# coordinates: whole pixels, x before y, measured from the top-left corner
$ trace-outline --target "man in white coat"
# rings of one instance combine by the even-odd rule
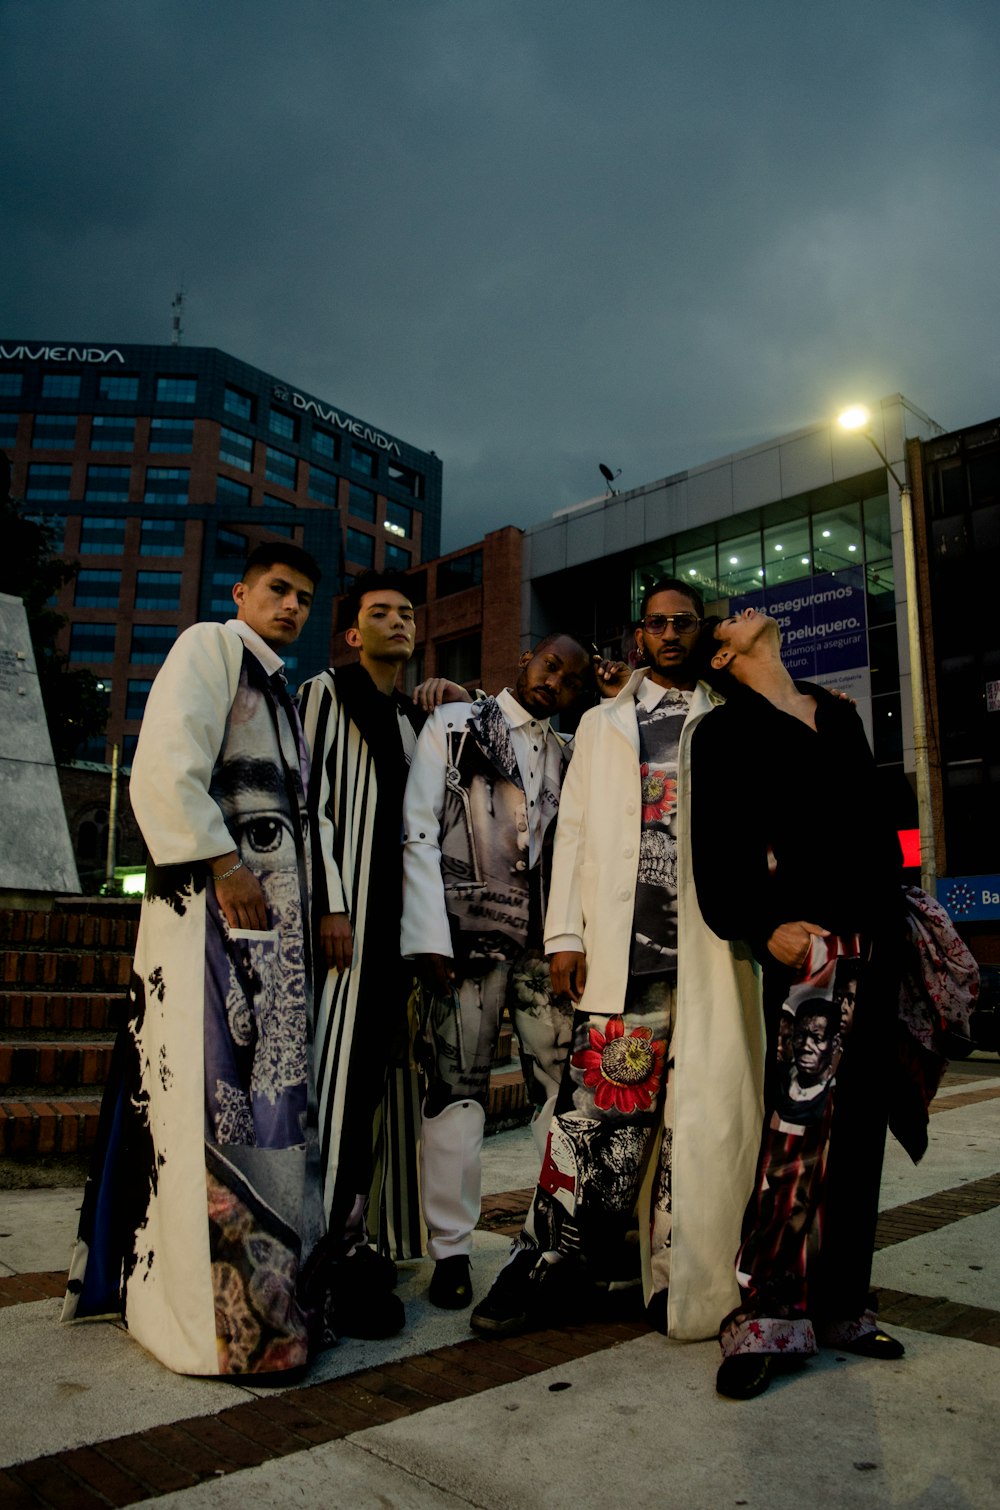
[[[557,1320],[603,1293],[639,1282],[634,1226],[637,1208],[644,1286],[651,1321],[674,1337],[712,1336],[737,1297],[731,1264],[754,1171],[754,1136],[761,1114],[762,1029],[757,981],[749,952],[722,942],[705,926],[698,909],[691,872],[689,821],[690,740],[694,728],[720,699],[698,680],[694,659],[704,611],[701,599],[689,585],[669,578],[648,590],[635,640],[644,663],[616,696],[583,716],[560,802],[545,931],[553,989],[567,994],[575,1005],[572,1041],[535,1196],[513,1256],[472,1316],[473,1329],[487,1335],[513,1335]]]
[[[310,868],[306,798],[308,755],[285,684],[281,652],[295,641],[308,618],[320,572],[311,556],[288,541],[257,546],[232,591],[238,614],[226,623],[199,622],[180,634],[152,685],[132,770],[130,799],[151,854],[125,1020],[119,1034],[68,1283],[64,1319],[120,1315],[146,1350],[177,1372],[243,1378],[249,1383],[288,1382],[322,1341],[323,1273],[306,1280],[323,1228],[311,1055]]]

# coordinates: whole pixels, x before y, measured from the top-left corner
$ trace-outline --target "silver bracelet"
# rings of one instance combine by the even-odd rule
[[[243,867],[244,862],[240,858],[232,867],[221,873],[210,872],[214,880],[218,881],[226,879],[234,874]]]

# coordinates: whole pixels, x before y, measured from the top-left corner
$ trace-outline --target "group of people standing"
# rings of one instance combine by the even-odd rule
[[[119,1315],[148,1350],[176,1371],[283,1382],[336,1336],[388,1337],[405,1325],[394,1260],[421,1253],[417,1190],[434,1267],[428,1299],[446,1309],[473,1306],[472,1235],[480,1213],[480,1156],[491,1065],[505,1008],[517,1034],[539,1156],[538,1187],[509,1261],[470,1313],[474,1331],[499,1337],[603,1313],[616,1296],[641,1294],[651,1324],[674,1338],[721,1337],[720,1393],[744,1399],[768,1387],[774,1369],[828,1344],[881,1358],[903,1352],[877,1325],[868,1288],[886,1118],[881,1072],[898,988],[900,853],[877,802],[874,763],[854,707],[815,685],[794,683],[781,663],[779,626],[759,611],[708,621],[698,592],[672,578],[649,589],[634,634],[636,667],[603,661],[569,633],[552,634],[522,656],[512,687],[472,701],[460,686],[432,680],[407,699],[396,684],[414,648],[414,613],[405,578],[369,573],[355,582],[347,614],[357,664],[321,672],[290,701],[279,654],[302,631],[320,576],[315,562],[295,546],[259,546],[233,590],[237,618],[180,635],[151,691],[132,771],[131,800],[151,856],[132,981],[71,1270],[64,1317]],[[600,693],[569,743],[551,720]]]

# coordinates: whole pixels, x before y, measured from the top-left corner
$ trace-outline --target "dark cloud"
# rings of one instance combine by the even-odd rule
[[[620,486],[636,485],[821,418],[843,399],[902,391],[948,427],[990,417],[1000,409],[992,319],[998,234],[998,46],[994,6],[969,0],[846,0],[838,6],[708,0],[697,8],[672,0],[437,0],[433,3],[237,0],[9,0],[5,7],[5,261],[0,330],[19,337],[168,340],[171,297],[182,273],[187,291],[186,340],[221,347],[437,452],[445,460],[445,543],[455,546],[496,525],[529,523],[600,491],[599,460],[623,468]]]

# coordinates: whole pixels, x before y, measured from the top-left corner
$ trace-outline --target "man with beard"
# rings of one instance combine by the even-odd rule
[[[529,1096],[537,1110],[556,1093],[566,1013],[553,1002],[541,949],[545,861],[568,755],[564,741],[550,726],[550,718],[572,707],[594,681],[590,658],[584,646],[566,634],[553,634],[521,657],[516,685],[471,706],[438,708],[422,732],[406,788],[402,949],[415,960],[433,999],[430,1012],[431,1063],[421,1131],[421,1196],[435,1268],[428,1297],[435,1306],[458,1310],[472,1302],[469,1254],[480,1207],[480,1155],[491,1066],[504,1007],[511,1007]]]
[[[280,651],[295,641],[308,618],[320,572],[313,558],[291,543],[274,542],[254,550],[232,592],[238,615],[224,624],[199,622],[180,635],[153,683],[132,768],[130,796],[150,857],[125,1025],[119,1035],[71,1267],[64,1319],[123,1313],[129,1329],[150,1353],[178,1372],[284,1383],[305,1364],[318,1336],[318,1309],[303,1292],[302,1268],[323,1233],[310,1055],[309,857],[305,790],[309,759],[285,684]]]
[[[638,1284],[639,1261],[632,1235],[637,1205],[646,1294],[651,1318],[660,1329],[683,1339],[709,1336],[737,1295],[730,1256],[753,1175],[753,1143],[760,1116],[760,1009],[750,955],[721,942],[706,927],[697,906],[691,874],[688,814],[691,732],[721,699],[699,682],[695,656],[704,610],[698,592],[682,581],[666,578],[648,590],[634,639],[643,663],[615,696],[583,716],[561,799],[545,932],[553,989],[573,1001],[572,1052],[566,1064],[536,1196],[511,1260],[471,1317],[474,1331],[508,1336],[550,1324],[613,1288]]]

